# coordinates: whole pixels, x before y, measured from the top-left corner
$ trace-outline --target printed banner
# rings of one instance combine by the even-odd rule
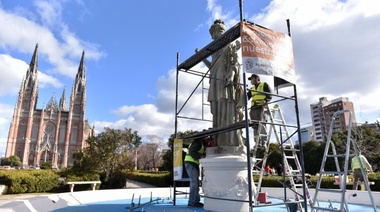
[[[242,51],[243,67],[246,73],[254,73],[260,75],[270,75],[285,80],[285,83],[290,83],[295,84],[295,74],[293,52],[292,43],[291,39],[288,35],[270,30],[262,27],[246,23],[241,23],[241,35]]]
[[[173,150],[173,172],[174,180],[178,180],[182,179],[183,170],[182,151],[183,140],[181,139],[176,138],[174,139]]]

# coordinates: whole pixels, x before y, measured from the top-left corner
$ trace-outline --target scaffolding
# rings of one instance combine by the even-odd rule
[[[298,136],[299,148],[297,156],[295,152],[294,146],[292,146],[292,157],[297,159],[295,163],[297,172],[287,176],[292,180],[295,176],[300,178],[302,182],[299,186],[294,182],[291,183],[290,187],[283,182],[285,195],[283,204],[297,204],[297,211],[307,211],[307,201],[311,201],[307,187],[305,178],[302,143],[300,132],[300,125],[296,84],[286,84],[287,87],[293,87],[293,94],[289,95],[280,95],[279,91],[287,82],[280,78],[274,77],[274,84],[276,93],[270,94],[277,99],[267,103],[271,105],[281,103],[293,103],[296,125],[286,125],[282,116],[282,123],[276,123],[273,116],[271,120],[265,123],[275,134],[283,156],[283,163],[291,158],[286,156],[285,152],[287,148],[283,146],[292,143],[290,138]],[[211,121],[204,118],[204,106],[207,105],[202,97],[202,113],[201,117],[190,117],[181,115],[183,108],[198,89],[202,89],[202,94],[207,89],[204,85],[204,80],[209,78],[208,70],[206,73],[191,69],[205,59],[218,51],[228,44],[240,37],[240,23],[238,23],[224,33],[220,38],[216,39],[179,65],[179,53],[177,53],[176,91],[175,114],[175,135],[177,138],[178,132],[178,119],[189,119],[197,121]],[[250,146],[250,139],[249,130],[255,121],[248,119],[247,98],[245,95],[245,113],[244,120],[223,128],[213,128],[197,133],[182,138],[185,139],[192,139],[209,136],[240,129],[245,129],[245,138],[247,154],[251,153]],[[181,107],[178,103],[179,91],[179,73],[196,75],[201,78]],[[251,158],[247,156],[247,164],[249,188],[249,204],[251,209],[257,205],[257,195],[252,193],[252,169]],[[286,189],[290,188],[296,195],[293,202],[286,198]],[[244,94],[247,93],[246,73],[243,71],[243,82],[241,85],[244,89]],[[286,133],[282,134],[283,127],[291,127],[295,131],[291,132],[286,129]],[[303,191],[296,191],[296,185]],[[290,170],[290,164],[287,169]],[[289,28],[289,20],[288,22],[288,30]],[[273,106],[272,109],[277,110]],[[284,164],[289,164],[288,161]],[[252,24],[254,23],[246,22]]]

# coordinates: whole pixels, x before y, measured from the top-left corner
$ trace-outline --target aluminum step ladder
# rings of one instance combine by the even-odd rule
[[[334,113],[332,117],[325,149],[322,161],[318,179],[313,200],[314,204],[311,205],[312,211],[349,211],[349,209],[346,200],[346,186],[348,175],[348,168],[349,160],[350,156],[358,155],[358,151],[356,147],[355,141],[351,141],[352,115],[350,110],[341,110]],[[347,134],[345,154],[337,154],[336,148],[334,143],[331,139],[334,129],[335,122],[339,122],[339,116],[343,116],[345,113],[349,113],[349,123],[347,127]],[[328,207],[319,205],[318,196],[327,193],[336,193],[336,195],[340,195],[340,201],[334,204],[340,205],[337,207],[333,207],[331,201]],[[340,185],[340,189],[327,189],[321,188],[321,184],[323,177],[333,175],[339,178]],[[364,177],[365,184],[375,212],[376,212],[376,207],[374,203],[373,197],[369,186],[368,179]],[[325,170],[325,166],[328,159],[333,159],[335,163],[335,170]],[[345,169],[341,170],[338,158],[344,158],[344,168]],[[354,150],[354,154],[350,154],[350,147],[352,143]],[[362,172],[363,174],[363,168],[360,163]]]
[[[286,124],[285,120],[280,107],[276,104],[271,109],[267,104],[265,107],[262,114],[263,120],[259,122],[258,130],[260,139],[266,138],[266,141],[263,146],[265,149],[263,159],[256,158],[255,168],[260,162],[261,166],[260,177],[257,185],[258,191],[260,191],[262,179],[264,175],[267,158],[270,154],[269,149],[271,136],[274,135],[275,143],[282,146],[283,170],[286,179],[289,183],[288,188],[294,192],[294,199],[297,204],[297,211],[303,211],[305,206],[304,204],[305,198],[311,204],[310,192],[305,179],[302,178],[302,169],[297,154],[299,150],[295,149],[294,145],[291,138],[291,135],[288,128],[292,127],[294,128],[297,126],[291,126]],[[256,139],[253,152],[256,153],[259,145],[263,144]],[[303,191],[303,187],[305,187],[306,194],[302,196]],[[258,193],[254,196],[257,204]],[[266,131],[268,128],[267,134],[260,134]]]

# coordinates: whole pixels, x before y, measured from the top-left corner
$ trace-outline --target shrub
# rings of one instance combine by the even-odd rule
[[[42,169],[52,169],[52,166],[50,162],[45,162],[41,163],[40,169],[41,168]]]
[[[6,171],[2,171],[0,175],[0,184],[8,185],[8,193],[12,194],[25,193],[34,193],[47,192],[52,190],[58,186],[59,175],[50,170],[27,170],[23,171],[17,170],[8,170]]]
[[[127,173],[127,178],[131,180],[134,180],[152,185],[159,187],[168,187],[172,185],[172,181],[171,176],[169,171],[162,171],[158,172],[150,171],[133,171],[135,172],[131,172]]]

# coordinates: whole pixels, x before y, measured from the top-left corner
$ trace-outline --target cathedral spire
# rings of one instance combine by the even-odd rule
[[[85,89],[86,81],[85,72],[85,68],[84,59],[85,53],[83,50],[80,63],[77,74],[76,73],[75,84],[75,92],[79,92],[83,93]],[[74,90],[73,91],[74,93]]]
[[[80,64],[78,70],[78,72],[76,78],[78,80],[85,80],[85,70],[84,59],[85,53],[83,50],[81,59]]]
[[[85,52],[83,51],[80,63],[78,70],[72,90],[70,100],[70,106],[69,111],[74,113],[75,114],[79,114],[84,115],[86,98],[86,84],[85,67],[84,60]]]
[[[22,81],[19,96],[19,100],[22,101],[22,108],[25,109],[31,109],[36,108],[37,101],[38,97],[38,45],[37,43],[32,57],[32,58],[25,76]]]
[[[29,67],[27,71],[25,81],[23,86],[29,87],[31,90],[36,89],[36,84],[38,84],[37,80],[38,60],[38,43],[37,43],[34,51],[33,56],[29,65]],[[34,90],[34,92],[37,92],[37,90]]]
[[[50,100],[48,104],[47,105],[46,110],[49,111],[57,111],[57,107],[55,93],[53,93],[53,95]]]
[[[64,111],[66,111],[66,100],[65,91],[65,87],[62,94],[62,95],[59,102],[59,110]]]
[[[29,66],[28,72],[35,73],[33,74],[37,73],[38,65],[38,43],[37,43],[35,48],[34,53]]]

